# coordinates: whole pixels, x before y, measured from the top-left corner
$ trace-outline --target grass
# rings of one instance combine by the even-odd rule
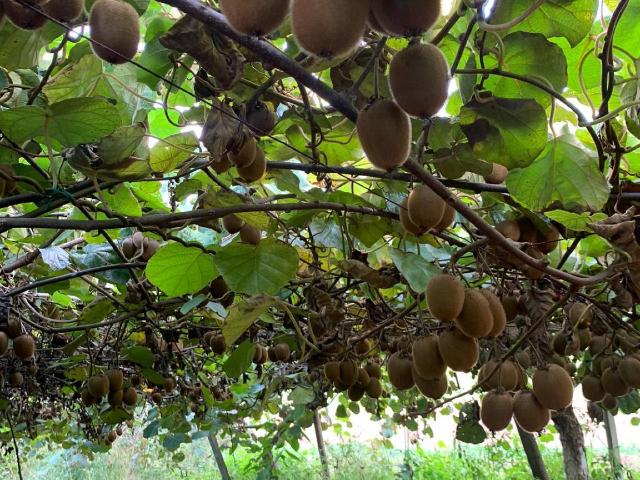
[[[468,478],[483,480],[529,480],[531,476],[524,452],[518,446],[511,448],[504,441],[492,446],[465,446],[452,450],[426,451],[416,446],[406,451],[386,448],[380,445],[367,445],[348,443],[327,447],[333,480],[457,480]],[[44,445],[33,449],[22,457],[24,480],[86,480],[160,480],[165,479],[208,480],[220,478],[206,439],[182,446],[177,452],[169,452],[153,441],[144,439],[140,434],[124,435],[115,444],[109,454],[98,454],[92,461],[74,452],[61,449],[49,450]],[[276,478],[280,480],[309,480],[321,478],[321,466],[315,448],[298,453],[286,448],[276,453],[277,463]],[[246,451],[240,450],[225,456],[232,480],[243,480],[267,478],[254,470],[258,460]],[[550,477],[555,480],[564,479],[561,453],[556,449],[541,448]],[[604,452],[590,453],[589,458],[593,480],[609,480],[611,476]],[[0,461],[0,478],[18,478],[13,455],[9,454]],[[172,457],[175,453],[184,458],[182,462],[175,462]],[[630,478],[639,478],[640,472],[635,471]]]

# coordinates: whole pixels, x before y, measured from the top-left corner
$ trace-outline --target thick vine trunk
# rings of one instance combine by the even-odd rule
[[[319,455],[321,463],[322,469],[322,480],[329,480],[330,478],[329,465],[323,435],[320,415],[317,409],[314,412],[314,426],[316,437]]]
[[[620,453],[615,418],[610,412],[605,410],[604,413],[604,420],[608,446],[608,450],[612,471],[612,477],[616,480],[622,480],[623,476],[622,471]]]
[[[532,477],[537,480],[550,480],[535,437],[534,435],[523,430],[516,424],[521,441],[532,473]]]
[[[563,456],[565,475],[568,480],[588,480],[590,478],[585,449],[583,432],[571,406],[563,410],[553,413],[552,418],[557,430],[558,430],[563,450]]]
[[[230,480],[230,476],[223,456],[218,442],[216,437],[211,433],[209,433],[208,438],[214,457],[220,473],[223,480]]]

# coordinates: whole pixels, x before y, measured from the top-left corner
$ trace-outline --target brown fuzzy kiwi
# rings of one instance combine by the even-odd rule
[[[81,392],[81,400],[85,407],[87,407],[93,405],[97,402],[96,398],[92,396],[88,389],[83,389]]]
[[[413,235],[418,237],[426,233],[427,229],[420,227],[412,222],[409,216],[407,207],[408,203],[408,198],[405,198],[400,205],[399,212],[400,223],[404,230]]]
[[[224,155],[216,161],[215,159],[211,165],[215,172],[220,175],[226,172],[231,169],[233,165],[228,155]]]
[[[537,230],[533,223],[530,219],[524,217],[517,220],[520,232],[520,236],[519,241],[526,243],[537,243]]]
[[[124,380],[124,375],[121,369],[111,369],[106,372],[106,375],[109,381],[109,385],[110,391],[114,391],[121,390],[123,386]]]
[[[574,326],[584,327],[588,327],[591,323],[593,319],[593,312],[589,305],[582,303],[574,303],[570,308],[568,314],[570,322]]]
[[[276,362],[277,360],[277,358],[275,354],[275,350],[271,347],[269,349],[268,347],[267,354],[268,360],[271,362]]]
[[[281,362],[289,362],[291,354],[291,349],[287,343],[280,343],[275,345],[274,349],[277,360]]]
[[[365,366],[365,369],[371,378],[375,378],[380,379],[382,375],[382,371],[381,370],[380,365],[374,363],[370,363]]]
[[[344,360],[340,362],[340,375],[339,379],[341,383],[342,383],[348,387],[355,384],[358,378],[358,368],[356,363],[352,360]]]
[[[161,393],[159,392],[155,392],[151,395],[151,399],[155,404],[160,405],[162,402],[163,397]]]
[[[134,387],[129,387],[123,391],[123,403],[129,406],[133,406],[136,405],[137,401],[137,392]]]
[[[415,365],[413,365],[412,373],[414,382],[419,391],[425,396],[434,400],[442,398],[446,393],[448,389],[448,384],[446,374],[443,374],[437,377],[430,379],[423,378],[415,369]]]
[[[523,368],[529,368],[531,365],[531,357],[528,352],[521,350],[516,353],[514,357],[518,364]]]
[[[40,28],[47,23],[47,17],[13,0],[3,0],[4,12],[8,18],[16,27],[27,30],[35,30]]]
[[[247,125],[255,135],[260,136],[269,135],[275,127],[277,119],[276,115],[269,109],[266,103],[259,101],[247,106],[246,119]]]
[[[363,149],[370,163],[376,167],[386,171],[390,171],[402,165],[409,156],[411,149],[411,122],[409,117],[393,100],[383,99],[374,103],[359,113],[356,125],[358,136]]]
[[[609,367],[604,370],[600,379],[604,390],[609,394],[616,397],[626,395],[629,390],[629,386],[625,382],[617,367]]]
[[[518,385],[519,381],[519,373],[515,364],[510,360],[506,360],[500,365],[498,361],[491,359],[484,364],[480,369],[478,373],[478,382],[485,391],[499,388],[499,387],[507,391],[514,391]],[[498,368],[493,375],[489,377],[496,368]]]
[[[477,339],[473,338],[467,336],[458,329],[443,331],[438,338],[438,345],[441,356],[449,368],[455,371],[466,372],[470,371],[476,364],[479,358],[479,345]]]
[[[223,335],[218,334],[211,338],[209,345],[212,351],[217,354],[222,355],[226,350],[226,343],[225,339]]]
[[[516,242],[520,240],[520,227],[518,221],[507,220],[502,222],[501,222],[495,226],[496,230],[502,234],[503,236]]]
[[[266,158],[263,150],[257,145],[255,156],[253,162],[246,167],[238,167],[237,170],[240,177],[247,183],[252,183],[261,180],[264,176],[266,172]]]
[[[485,289],[478,290],[485,298],[488,302],[490,307],[493,319],[493,323],[491,331],[488,333],[487,337],[491,338],[495,338],[502,334],[506,326],[507,319],[505,310],[499,299],[491,290]]]
[[[334,382],[340,378],[340,363],[336,361],[330,361],[324,365],[324,375],[329,381]]]
[[[517,383],[516,390],[523,389],[527,387],[527,381],[528,381],[526,372],[524,368],[520,365],[516,363],[517,364],[515,364],[518,375],[518,379]]]
[[[243,242],[252,245],[256,246],[260,243],[261,239],[261,233],[259,230],[248,224],[245,224],[240,230],[240,237]]]
[[[14,318],[9,318],[7,321],[7,326],[4,328],[9,338],[14,339],[22,334],[23,329],[22,328],[22,324],[21,320]]]
[[[599,378],[591,374],[588,374],[583,377],[581,384],[582,386],[582,393],[585,398],[592,401],[597,402],[602,400],[606,394]]]
[[[463,307],[455,322],[458,328],[465,334],[470,337],[479,338],[487,336],[493,330],[493,315],[491,307],[486,297],[478,289],[466,289],[465,292]]]
[[[567,347],[568,342],[567,337],[565,333],[561,331],[557,333],[552,337],[551,344],[553,351],[559,355],[564,355]]]
[[[618,402],[616,398],[612,395],[606,394],[601,402],[603,407],[608,410],[611,411],[615,410],[618,406]]]
[[[415,187],[409,195],[407,203],[408,214],[411,222],[426,231],[438,225],[444,216],[445,202],[432,190],[427,186],[422,184]]]
[[[13,343],[13,349],[15,356],[23,360],[31,358],[34,355],[36,347],[34,338],[31,335],[25,334],[14,338]]]
[[[212,281],[209,287],[209,291],[211,298],[223,305],[224,307],[228,307],[232,305],[235,297],[235,293],[231,291],[228,285],[222,276],[219,276]]]
[[[356,385],[364,389],[367,387],[371,379],[371,378],[367,372],[364,368],[359,368],[358,370],[357,379],[355,385]]]
[[[9,375],[8,379],[10,386],[15,387],[19,387],[23,385],[24,381],[24,377],[22,373],[18,372],[13,372]]]
[[[82,15],[84,8],[84,0],[49,0],[44,6],[45,12],[50,16],[62,22],[69,22],[76,19]]]
[[[533,391],[541,404],[545,407],[552,410],[559,410],[567,407],[571,404],[573,397],[574,386],[570,376],[564,368],[554,364],[548,364],[547,366],[539,369],[533,374]]]
[[[258,344],[255,344],[253,359],[253,363],[258,364],[261,362],[263,355],[262,346]]]
[[[410,358],[402,355],[398,352],[395,352],[389,358],[387,368],[390,382],[397,390],[408,390],[414,386],[414,382],[412,372],[412,362]]]
[[[202,344],[208,347],[209,347],[210,343],[215,335],[215,333],[211,331],[206,331],[202,338]]]
[[[532,266],[528,265],[524,265],[521,269],[524,275],[528,278],[532,280],[538,280],[544,277],[545,273],[541,270]],[[525,253],[537,260],[544,260],[545,258],[544,254],[534,247],[529,247],[525,249]]]
[[[89,378],[87,382],[87,388],[90,393],[94,398],[99,399],[106,395],[109,391],[109,380],[107,376],[102,374],[98,374],[100,375],[95,375]]]
[[[608,368],[615,368],[619,365],[620,361],[620,357],[616,355],[609,355],[604,357],[603,357],[601,361],[601,367],[603,372]]]
[[[176,385],[176,380],[172,377],[165,377],[163,387],[166,392],[171,392],[175,389]]]
[[[121,405],[123,402],[123,398],[124,394],[123,390],[115,390],[117,391],[113,391],[108,394],[108,402],[112,407],[116,407]]]
[[[8,335],[4,332],[0,332],[0,356],[4,355],[8,350],[9,344],[9,339]]]
[[[382,394],[382,386],[379,379],[374,377],[371,377],[370,381],[366,389],[366,394],[371,398],[378,399]]]
[[[347,394],[350,400],[356,402],[362,399],[366,390],[366,389],[356,384],[354,384],[348,388],[348,394]]]
[[[249,137],[240,148],[236,153],[232,152],[229,153],[229,158],[232,162],[236,166],[240,168],[245,168],[250,166],[253,162],[256,156],[257,143],[253,137]]]
[[[431,278],[427,286],[426,293],[426,297],[430,312],[441,321],[452,322],[460,315],[463,309],[465,300],[465,288],[457,277],[449,274],[439,274]]]
[[[522,390],[515,394],[513,405],[513,416],[518,425],[525,431],[531,433],[537,433],[546,427],[550,420],[550,411],[540,403],[532,391]]]
[[[622,378],[627,385],[631,388],[640,388],[640,361],[636,358],[628,356],[622,359],[618,366],[618,370]]]
[[[402,37],[413,37],[418,36],[431,28],[441,15],[441,5],[440,0],[371,0],[371,9],[374,17],[383,30],[390,35]]]
[[[439,232],[445,230],[450,227],[454,223],[455,219],[456,210],[449,204],[445,204],[445,208],[443,216],[439,223],[435,227],[434,225],[434,230]]]
[[[423,379],[433,379],[442,376],[446,371],[446,365],[440,354],[438,347],[438,336],[432,335],[415,340],[412,347],[412,352],[413,364],[416,371]]]
[[[590,330],[586,328],[580,328],[574,331],[573,337],[579,344],[580,350],[586,350],[590,344],[592,336]]]
[[[518,302],[518,298],[514,295],[510,295],[502,298],[501,300],[505,313],[507,322],[513,321],[518,314],[519,308]]]
[[[390,65],[389,82],[392,93],[397,103],[410,115],[421,118],[427,118],[436,114],[444,105],[448,97],[449,79],[449,67],[446,59],[440,50],[432,44],[422,44],[416,43],[406,48],[395,55]]]
[[[98,0],[94,3],[89,16],[90,32],[93,51],[100,58],[110,63],[117,64],[125,63],[136,55],[140,38],[139,15],[132,5],[121,0]]]
[[[544,232],[537,231],[537,247],[542,253],[547,254],[551,253],[557,248],[560,238],[560,233],[553,225],[549,225],[546,231]]]
[[[289,0],[220,0],[219,4],[222,11],[232,28],[238,32],[246,35],[259,36],[266,35],[276,30],[284,21],[287,15],[289,7]]]
[[[493,162],[492,166],[492,170],[490,174],[484,176],[485,181],[490,184],[494,184],[498,185],[504,183],[509,172],[505,166]]]
[[[355,353],[360,356],[365,355],[371,350],[371,345],[368,339],[365,339],[358,342],[354,345],[354,353]]]
[[[481,402],[480,417],[482,422],[490,431],[495,432],[501,431],[507,428],[513,416],[514,401],[512,395],[503,391],[491,391],[485,395]]]
[[[383,35],[387,35],[388,34],[382,26],[375,17],[372,10],[370,9],[367,21],[369,28],[375,32],[376,32]]]
[[[301,48],[314,55],[321,57],[333,57],[346,55],[354,49],[361,40],[366,28],[369,11],[369,0],[292,0],[291,9],[292,29],[294,37]]]
[[[223,227],[231,234],[235,234],[239,232],[245,224],[244,220],[234,214],[230,214],[223,217]]]

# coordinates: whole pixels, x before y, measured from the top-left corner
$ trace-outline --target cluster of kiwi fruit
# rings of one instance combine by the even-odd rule
[[[245,243],[252,245],[258,245],[261,240],[261,232],[257,229],[246,222],[236,215],[230,214],[223,217],[222,223],[225,230],[231,234],[239,234],[241,240]]]
[[[157,251],[160,245],[160,244],[157,240],[146,237],[140,232],[136,232],[131,236],[127,238],[122,242],[121,249],[124,256],[127,260],[135,260],[148,261]]]
[[[105,397],[110,406],[115,408],[124,405],[132,407],[136,405],[138,397],[134,384],[139,384],[139,378],[137,381],[132,377],[127,387],[125,384],[124,372],[118,368],[114,368],[102,373],[94,375],[88,378],[85,388],[81,392],[81,398],[85,406],[100,405]]]
[[[405,231],[415,236],[420,236],[431,230],[438,232],[442,231],[450,227],[454,221],[455,217],[455,209],[435,193],[432,189],[425,185],[418,185],[410,192],[409,196],[401,202],[399,212],[400,224]]]
[[[535,224],[529,218],[523,217],[516,220],[506,220],[497,224],[495,228],[505,237],[515,242],[527,244],[524,251],[529,255],[537,259],[543,259],[545,255],[555,250],[560,239],[560,232],[552,225],[545,225],[544,231],[537,228]],[[502,250],[499,250],[499,261],[507,266],[514,266],[522,270],[525,275],[532,280],[536,280],[544,276],[544,273],[532,267],[523,264],[519,260],[512,258]]]
[[[268,348],[258,343],[255,344],[254,356],[253,360],[255,364],[263,364],[268,361],[275,362],[288,362],[291,358],[291,349],[288,343],[280,342]],[[203,335],[202,344],[216,354],[221,355],[225,353],[227,349],[227,345],[223,335],[212,331],[208,331]]]
[[[58,21],[66,23],[71,22],[79,18],[82,14],[84,10],[84,0],[32,0],[28,3],[41,10],[44,14],[25,6],[14,0],[2,0],[0,6],[6,16],[16,27],[27,30],[37,30],[44,26],[48,21],[50,17]]]
[[[111,430],[105,435],[103,439],[106,445],[110,445],[114,443],[117,439],[117,438],[123,434],[123,430],[120,426],[115,429],[116,430]]]
[[[336,391],[341,392],[346,391],[350,400],[356,402],[361,400],[366,394],[369,398],[376,399],[380,398],[383,393],[382,385],[380,380],[382,375],[381,366],[373,362],[368,362],[364,367],[358,366],[358,362],[351,358],[346,358],[340,361],[330,361],[324,364],[324,375],[327,380],[332,383]]]
[[[36,344],[35,340],[31,335],[23,333],[22,322],[14,318],[9,318],[6,324],[1,326],[0,335],[0,356],[3,356],[9,352],[11,342],[11,350],[13,357],[22,361],[24,366],[26,362],[33,359],[36,351]],[[24,384],[24,374],[16,368],[8,373],[7,380],[10,386],[15,388],[20,387]],[[27,365],[24,371],[30,374],[34,374],[38,371],[35,363]]]
[[[258,181],[263,178],[266,172],[266,155],[253,136],[248,136],[246,140],[237,149],[230,151],[227,155],[228,161],[237,168],[238,175],[247,183],[252,183]]]

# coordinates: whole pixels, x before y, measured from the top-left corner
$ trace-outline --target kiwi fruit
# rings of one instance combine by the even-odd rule
[[[4,355],[8,350],[9,344],[9,339],[8,335],[4,332],[0,332],[0,356]]]
[[[220,175],[226,172],[231,169],[233,165],[230,159],[228,154],[221,156],[216,162],[215,158],[211,165],[215,172]]]
[[[90,34],[94,53],[103,60],[113,64],[120,64],[125,63],[136,55],[140,38],[139,15],[132,5],[121,0],[98,0],[94,3],[89,16]]]
[[[507,168],[502,165],[495,163],[492,164],[492,169],[491,173],[483,177],[488,184],[494,184],[498,185],[504,183],[509,172]]]
[[[21,320],[14,318],[9,318],[6,325],[5,330],[7,334],[10,339],[14,339],[22,334],[23,329]]]
[[[371,378],[373,378],[380,379],[382,375],[382,371],[381,370],[380,365],[373,363],[368,363],[365,367],[365,369]]]
[[[23,385],[24,381],[24,377],[22,373],[20,372],[13,372],[9,375],[8,379],[10,386],[15,387],[19,387]]]
[[[497,224],[495,227],[497,231],[507,238],[513,241],[518,242],[520,238],[520,229],[518,221],[507,220]]]
[[[122,405],[124,393],[123,390],[115,390],[117,391],[113,391],[108,394],[108,402],[112,407],[116,407]]]
[[[415,369],[415,364],[412,372],[413,380],[418,390],[425,396],[434,400],[442,398],[447,393],[448,385],[446,374],[443,374],[437,377],[429,379],[423,378]]]
[[[610,356],[603,357],[601,361],[601,368],[603,372],[608,368],[615,368],[619,365],[620,361],[620,358],[616,355],[608,355]]]
[[[154,392],[151,396],[151,398],[152,402],[158,405],[160,405],[162,402],[163,397],[161,393],[159,392]]]
[[[570,376],[564,368],[554,364],[548,364],[547,366],[537,370],[533,376],[533,391],[541,404],[546,408],[553,410],[560,410],[567,407],[572,404],[574,386]]]
[[[253,162],[249,165],[245,167],[238,167],[237,170],[240,177],[247,183],[253,183],[263,178],[266,172],[266,158],[262,149],[257,145],[255,156]]]
[[[379,398],[382,394],[382,386],[379,379],[372,376],[368,385],[365,390],[367,395],[371,398],[375,399]]]
[[[369,340],[365,339],[358,342],[354,345],[354,352],[358,355],[363,356],[361,355],[366,355],[371,350],[371,346]]]
[[[109,385],[110,391],[114,391],[121,390],[123,386],[124,380],[124,376],[122,370],[118,369],[111,369],[106,372],[106,375],[109,381]]]
[[[88,389],[83,389],[81,392],[81,400],[85,407],[87,407],[93,405],[97,402],[96,398],[92,395],[91,394]]]
[[[531,220],[524,217],[517,220],[520,232],[520,236],[519,241],[525,243],[537,243],[537,230]]]
[[[324,375],[329,381],[334,382],[340,378],[340,363],[336,361],[330,361],[324,365]]]
[[[457,277],[449,274],[439,274],[431,278],[427,286],[426,293],[427,304],[432,315],[441,321],[450,322],[454,321],[461,313],[463,309],[465,300],[465,288]]]
[[[365,388],[362,387],[356,384],[354,384],[348,388],[348,392],[347,394],[350,400],[356,402],[360,400],[361,400],[365,393]]]
[[[405,37],[413,37],[418,36],[431,28],[441,15],[441,4],[440,0],[371,0],[371,11],[374,18],[378,25],[387,33],[394,36]]]
[[[263,355],[262,346],[258,344],[257,343],[254,347],[253,363],[257,364],[261,363],[261,362]]]
[[[440,354],[438,347],[438,336],[432,335],[415,340],[412,347],[412,355],[414,368],[418,375],[425,379],[433,379],[442,376],[446,370],[446,365]]]
[[[476,364],[479,358],[479,345],[477,339],[467,336],[458,329],[443,331],[438,338],[438,345],[440,353],[446,365],[454,371],[467,372],[471,370]]]
[[[367,372],[364,368],[359,368],[357,374],[357,379],[355,385],[357,385],[363,388],[364,390],[368,385],[369,383],[371,378]]]
[[[626,357],[621,360],[618,366],[618,370],[622,378],[627,385],[631,388],[640,388],[640,362],[637,358],[631,357]]]
[[[165,377],[163,387],[166,392],[171,392],[175,389],[176,385],[175,379],[171,377]]]
[[[570,308],[568,314],[570,322],[573,326],[584,327],[589,327],[593,319],[593,312],[588,304],[580,303],[574,303]]]
[[[501,302],[505,312],[507,322],[510,322],[514,320],[518,314],[519,308],[518,302],[518,298],[514,295],[510,295],[502,298]]]
[[[31,335],[26,334],[16,337],[13,341],[13,350],[16,356],[21,359],[29,359],[34,355],[36,346],[34,338]]]
[[[421,236],[425,233],[427,229],[422,228],[417,225],[413,223],[409,217],[407,205],[408,205],[408,198],[405,198],[400,205],[399,212],[400,223],[404,230],[413,235],[417,237]]]
[[[600,380],[604,391],[609,394],[616,397],[622,396],[628,393],[629,389],[617,367],[608,367],[603,372]]]
[[[209,287],[209,291],[211,298],[223,305],[224,307],[228,307],[232,305],[235,297],[235,293],[230,290],[228,285],[222,276],[219,276],[211,282]]]
[[[395,55],[390,65],[389,82],[394,99],[402,109],[410,115],[421,118],[428,118],[436,114],[444,105],[448,97],[449,77],[449,67],[446,59],[440,50],[432,44],[421,44],[417,43],[409,46]]]
[[[553,225],[549,225],[547,229],[544,233],[537,230],[537,247],[542,253],[547,254],[553,252],[557,248],[559,241],[560,237],[560,233]]]
[[[439,232],[445,230],[450,227],[454,223],[455,219],[456,210],[449,204],[445,203],[445,208],[443,216],[439,223],[433,229]]]
[[[246,112],[246,121],[248,126],[255,135],[260,136],[270,135],[275,127],[277,119],[276,115],[269,109],[266,103],[258,101],[248,106]]]
[[[530,367],[531,365],[531,357],[528,352],[527,352],[523,350],[517,352],[514,356],[514,357],[516,361],[521,367],[525,369]]]
[[[211,331],[207,331],[203,336],[202,341],[203,345],[209,346],[211,344],[210,343],[215,335],[215,333]]]
[[[359,113],[356,126],[358,136],[363,149],[370,163],[381,170],[390,171],[402,165],[409,156],[411,149],[411,122],[409,117],[393,100],[385,99],[377,101]]]
[[[413,387],[414,383],[412,371],[412,362],[410,358],[403,356],[398,352],[395,352],[389,358],[387,367],[390,383],[397,389],[402,391],[407,390]]]
[[[48,19],[43,15],[28,7],[24,6],[13,0],[3,0],[4,12],[9,20],[17,27],[26,30],[36,30],[42,27],[46,24]]]
[[[490,338],[495,338],[502,334],[506,326],[507,319],[505,310],[499,299],[491,290],[485,289],[478,290],[485,298],[488,302],[492,315],[493,321],[492,328],[487,335]]]
[[[89,392],[94,398],[99,399],[106,395],[109,391],[109,380],[107,376],[102,374],[98,374],[93,376],[88,379],[87,383],[87,387]]]
[[[367,22],[368,25],[371,30],[382,35],[386,35],[388,34],[382,26],[375,17],[373,13],[372,9],[370,9],[368,17]]]
[[[591,374],[588,374],[583,377],[581,384],[582,386],[582,393],[585,398],[594,402],[601,401],[604,397],[606,392],[604,391],[603,387],[599,378]]]
[[[346,360],[340,361],[340,372],[339,381],[343,384],[349,387],[355,384],[358,379],[358,368],[356,363],[352,360]]]
[[[122,399],[123,403],[129,406],[132,406],[136,405],[137,401],[137,392],[134,387],[129,387],[124,390]]]
[[[261,232],[255,228],[248,224],[245,224],[240,230],[240,239],[245,243],[250,244],[256,246],[260,243],[261,239]]]
[[[531,433],[535,433],[539,432],[546,427],[550,420],[550,411],[540,403],[532,391],[523,390],[516,393],[513,403],[513,417],[522,430]]]
[[[517,367],[511,360],[505,360],[501,365],[497,360],[491,359],[484,364],[480,369],[478,373],[478,382],[485,391],[501,388],[507,391],[514,391],[518,385],[520,379]],[[488,376],[498,367],[491,377]]]
[[[573,336],[575,340],[579,345],[579,349],[583,351],[587,349],[590,344],[592,336],[590,330],[586,328],[580,328],[575,331]]]
[[[240,148],[236,153],[230,152],[229,157],[230,161],[236,166],[240,168],[247,168],[253,163],[256,156],[257,143],[253,137],[250,137]]]
[[[232,28],[238,32],[246,35],[259,36],[266,35],[276,30],[284,21],[287,15],[289,6],[289,0],[220,0],[219,4],[222,11]]]
[[[220,355],[226,351],[226,342],[223,335],[218,334],[212,337],[209,344],[210,347],[213,352]]]
[[[444,216],[445,202],[429,187],[421,184],[415,187],[408,196],[407,205],[408,216],[412,223],[416,225],[423,230],[426,231],[438,225]]]
[[[507,428],[513,416],[514,401],[510,393],[502,391],[491,391],[485,395],[481,402],[480,417],[482,422],[490,431],[495,432],[501,431]]]
[[[603,407],[608,410],[611,411],[615,410],[618,406],[618,402],[616,398],[612,395],[606,394],[601,402]]]
[[[276,362],[277,360],[276,354],[274,349],[270,347],[269,349],[268,347],[267,354],[268,360],[272,362]]]
[[[231,234],[235,234],[239,232],[245,224],[244,220],[234,214],[230,214],[223,217],[223,227]]]
[[[365,31],[369,12],[369,0],[292,0],[291,9],[292,30],[295,39],[300,47],[311,54],[321,57],[332,57],[343,56],[351,52],[360,42]]]
[[[280,343],[275,345],[274,349],[275,355],[278,361],[283,362],[288,362],[291,355],[291,351],[289,345],[286,343]]]
[[[53,18],[61,22],[70,22],[76,19],[82,15],[84,7],[84,0],[49,0],[44,6],[44,11]]]
[[[568,343],[567,337],[565,333],[561,331],[557,333],[552,337],[551,344],[553,351],[559,355],[563,355],[565,354]]]
[[[473,289],[466,289],[464,298],[463,307],[455,322],[457,327],[465,334],[470,337],[479,338],[487,336],[493,330],[493,316],[491,307],[488,300],[479,290]]]
[[[117,435],[116,431],[110,431],[107,436],[107,441],[110,443],[112,443],[117,439]]]

